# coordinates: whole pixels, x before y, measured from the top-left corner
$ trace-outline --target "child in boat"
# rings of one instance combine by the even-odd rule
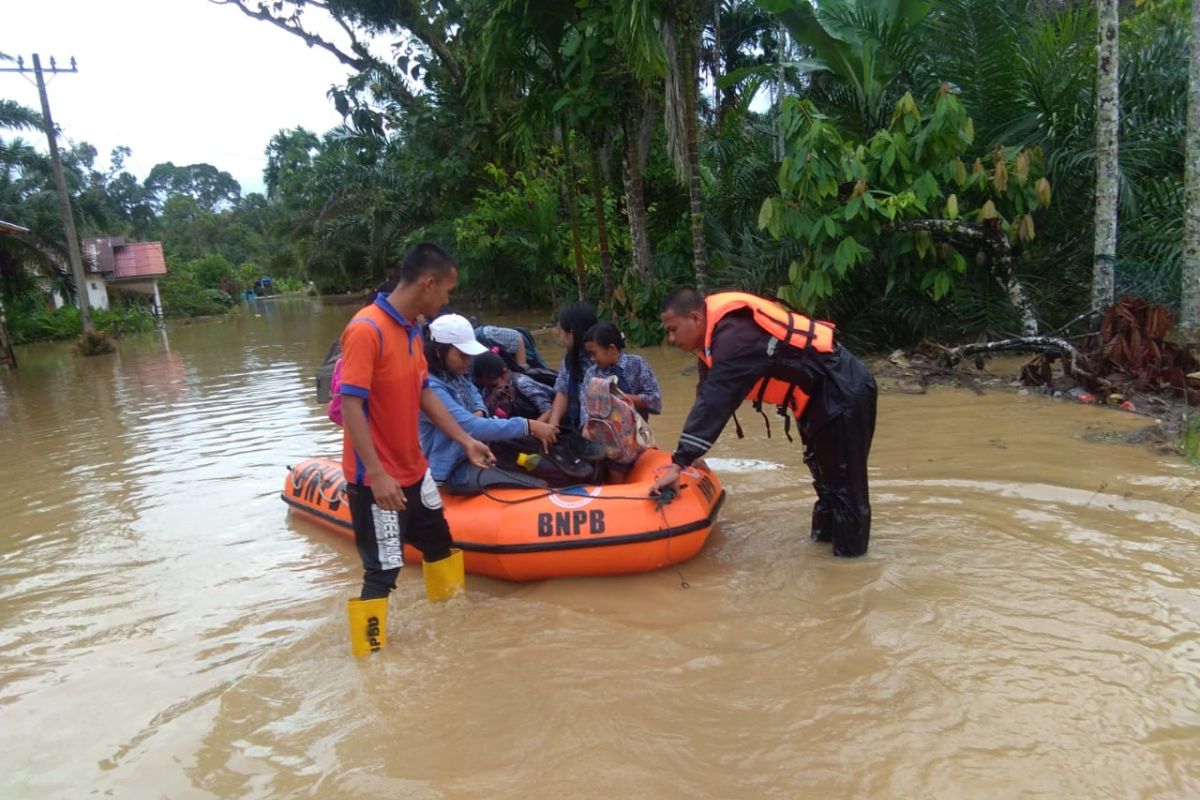
[[[438,316],[429,324],[429,336],[424,348],[429,370],[429,386],[459,425],[473,437],[485,442],[495,442],[535,436],[543,450],[557,439],[557,428],[541,421],[522,418],[496,419],[488,417],[480,393],[467,377],[472,357],[488,352],[475,338],[470,323],[459,314]],[[423,412],[419,419],[420,444],[435,480],[441,482],[453,493],[473,494],[488,486],[539,485],[538,481],[491,468],[484,470],[468,462],[461,447],[438,429]]]
[[[584,342],[585,333],[598,322],[594,309],[587,303],[580,301],[564,305],[558,312],[556,326],[559,339],[566,352],[554,386],[555,396],[549,421],[553,425],[560,425],[570,430],[579,431],[582,421],[579,414],[584,373],[591,364]]]
[[[510,370],[499,355],[489,352],[474,358],[472,364],[473,379],[482,392],[490,415],[499,419],[519,417],[544,420],[549,416],[553,395],[549,387],[525,375]],[[591,446],[576,431],[559,430],[558,441],[549,449],[548,458],[540,459],[534,467],[525,466],[533,475],[556,487],[576,485],[595,481],[599,477],[593,462],[585,460],[586,452]],[[495,456],[504,469],[512,469],[521,464],[521,453],[528,455],[536,449],[527,439],[491,443]]]
[[[507,327],[485,324],[475,327],[476,340],[503,358],[509,368],[520,373],[532,370],[545,370],[552,373],[538,351],[533,336],[525,327]]]
[[[631,402],[643,419],[648,419],[649,414],[660,414],[662,409],[661,389],[654,373],[648,362],[642,357],[624,352],[625,342],[624,335],[614,323],[606,321],[594,325],[585,332],[583,339],[585,348],[592,363],[584,372],[583,386],[588,386],[592,378],[616,377],[618,387]],[[582,423],[586,423],[588,415],[581,396],[580,417]]]
[[[511,371],[501,356],[493,352],[488,352],[474,358],[472,362],[472,376],[475,384],[483,394],[485,404],[490,414],[500,418],[510,418],[516,416],[545,421],[549,419],[553,401],[553,392],[551,388],[524,374]]]

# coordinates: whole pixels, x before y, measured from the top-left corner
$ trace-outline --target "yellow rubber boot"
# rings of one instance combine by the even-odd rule
[[[459,549],[452,549],[449,557],[435,562],[423,562],[423,570],[427,599],[431,602],[447,601],[465,590],[465,574],[463,552]]]
[[[358,599],[349,599],[347,604],[350,630],[350,643],[352,656],[360,657],[379,650],[386,644],[387,597],[366,600]]]

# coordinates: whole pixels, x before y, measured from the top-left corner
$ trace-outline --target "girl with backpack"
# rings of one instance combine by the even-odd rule
[[[662,398],[660,386],[650,364],[641,356],[625,353],[625,337],[614,323],[606,321],[597,324],[588,329],[583,338],[585,348],[592,363],[584,372],[583,386],[587,388],[592,378],[615,377],[618,388],[632,404],[645,421],[650,414],[659,414],[662,410]],[[584,424],[588,418],[587,410],[581,403],[580,417]]]

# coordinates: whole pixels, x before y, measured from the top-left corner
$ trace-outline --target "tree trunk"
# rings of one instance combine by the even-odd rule
[[[655,110],[647,95],[643,93],[644,102],[641,108],[641,117],[635,130],[631,130],[627,117],[624,127],[625,153],[625,170],[624,179],[626,198],[626,209],[629,220],[631,243],[633,272],[641,281],[648,284],[654,281],[652,255],[648,233],[648,225],[642,173],[648,157],[653,129]]]
[[[722,55],[721,48],[721,27],[720,23],[722,4],[722,0],[714,0],[713,25],[713,46],[712,69],[713,95],[713,125],[714,135],[721,130],[722,114],[721,91],[718,87],[718,82],[720,77],[721,59]]]
[[[779,38],[777,55],[776,74],[772,94],[772,107],[775,131],[774,144],[774,151],[775,161],[782,161],[785,151],[785,144],[783,131],[781,123],[782,103],[785,91],[785,69],[784,65],[789,59],[789,34],[781,21],[777,26],[777,34]]]
[[[585,301],[585,265],[583,256],[580,229],[580,218],[578,206],[578,179],[572,151],[570,134],[564,125],[562,129],[562,141],[564,157],[567,167],[567,185],[565,190],[564,197],[571,223],[571,235],[579,301]]]
[[[591,180],[595,211],[599,252],[602,270],[604,301],[611,304],[614,288],[612,266],[609,248],[605,214],[605,183],[603,179],[599,145],[594,143],[591,149]]]
[[[1008,294],[1021,319],[1022,335],[1026,337],[1037,336],[1039,332],[1039,327],[1035,308],[1031,299],[1014,272],[1012,265],[1012,250],[1006,234],[1001,230],[998,235],[986,237],[992,250],[993,272]]]
[[[700,189],[697,106],[698,102],[698,75],[696,55],[700,37],[695,24],[699,5],[693,0],[676,0],[667,4],[660,31],[667,60],[667,78],[665,84],[665,124],[669,147],[677,176],[688,186],[696,288],[704,293],[707,282],[707,264],[703,233],[703,212]]]
[[[1095,193],[1092,307],[1101,311],[1111,305],[1115,298],[1115,264],[1117,236],[1119,99],[1118,76],[1118,0],[1098,0],[1097,70],[1096,85],[1096,186]]]
[[[698,84],[694,58],[695,44],[689,39],[683,50],[686,109],[685,119],[687,143],[688,178],[690,202],[690,216],[696,289],[703,295],[707,290],[707,262],[704,238],[704,223],[699,169],[697,108]]]
[[[1180,329],[1187,341],[1194,342],[1200,334],[1200,0],[1192,0],[1190,60],[1188,101],[1184,206],[1185,216],[1182,268],[1182,285]]]

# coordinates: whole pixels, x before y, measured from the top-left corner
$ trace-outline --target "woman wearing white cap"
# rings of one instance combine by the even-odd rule
[[[546,423],[522,418],[498,419],[487,417],[481,394],[468,377],[472,357],[488,351],[476,340],[470,322],[459,314],[447,314],[434,319],[429,326],[429,338],[425,346],[429,372],[429,386],[461,427],[472,437],[485,442],[511,440],[531,436],[536,437],[546,449],[557,438],[557,427]],[[530,479],[519,476],[481,476],[479,468],[470,464],[462,448],[439,429],[422,412],[419,422],[420,442],[435,480],[443,483],[452,491],[463,493],[479,492],[481,486],[502,483],[529,483]]]

